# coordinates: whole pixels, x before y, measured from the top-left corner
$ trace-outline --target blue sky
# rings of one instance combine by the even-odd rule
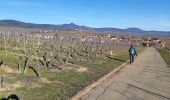
[[[153,30],[170,31],[170,0],[1,0],[0,3],[0,19],[13,19],[28,22],[38,23],[55,24],[61,24],[70,23],[72,22],[79,25],[84,25],[92,27],[109,27],[120,28],[137,27],[146,30]]]

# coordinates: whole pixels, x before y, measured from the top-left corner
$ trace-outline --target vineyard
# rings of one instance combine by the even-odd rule
[[[16,94],[20,98],[24,100],[59,100],[57,99],[66,100],[75,95],[79,91],[83,89],[86,86],[95,81],[116,67],[128,60],[128,50],[131,44],[132,44],[136,47],[138,52],[143,48],[139,43],[135,42],[130,42],[118,40],[112,40],[107,38],[97,37],[84,37],[68,36],[63,34],[55,33],[30,33],[8,32],[0,32],[0,67],[1,73],[0,80],[1,78],[0,94],[0,98],[8,96],[8,94]]]

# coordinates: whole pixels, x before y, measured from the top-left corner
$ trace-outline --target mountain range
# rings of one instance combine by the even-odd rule
[[[138,34],[143,34],[158,35],[170,36],[170,31],[147,31],[137,28],[129,28],[125,29],[113,28],[95,28],[84,26],[80,26],[73,23],[67,24],[56,25],[52,24],[42,24],[28,23],[15,20],[0,20],[0,26],[7,27],[15,27],[26,28],[41,29],[45,29],[60,30],[60,31],[64,30],[69,31],[69,30],[74,31],[86,31],[101,32],[118,32],[123,33]]]

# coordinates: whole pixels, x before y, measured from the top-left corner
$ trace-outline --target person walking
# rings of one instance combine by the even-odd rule
[[[131,65],[134,61],[134,56],[136,55],[137,56],[136,50],[133,46],[132,44],[131,47],[129,49],[130,62]]]

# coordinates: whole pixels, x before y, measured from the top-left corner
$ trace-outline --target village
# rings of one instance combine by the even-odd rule
[[[70,37],[74,39],[77,39],[81,41],[97,41],[102,43],[107,41],[111,41],[117,43],[121,43],[121,42],[125,43],[134,44],[134,43],[141,44],[144,46],[150,47],[152,46],[164,48],[168,50],[169,52],[170,48],[170,42],[169,38],[165,37],[153,36],[143,36],[127,35],[121,35],[121,33],[116,33],[118,34],[112,33],[103,33],[89,32],[85,33],[87,34],[80,35],[76,35],[74,34],[73,33],[75,32],[77,34],[77,31],[74,31],[68,33],[73,35],[69,36],[62,35],[64,36],[57,34],[58,35],[54,34],[60,31],[56,30],[43,30],[39,33],[40,32],[34,32],[32,33],[37,33],[36,36],[47,39],[52,39],[58,37],[59,37],[59,39],[69,38]],[[79,34],[81,34],[80,32]]]

